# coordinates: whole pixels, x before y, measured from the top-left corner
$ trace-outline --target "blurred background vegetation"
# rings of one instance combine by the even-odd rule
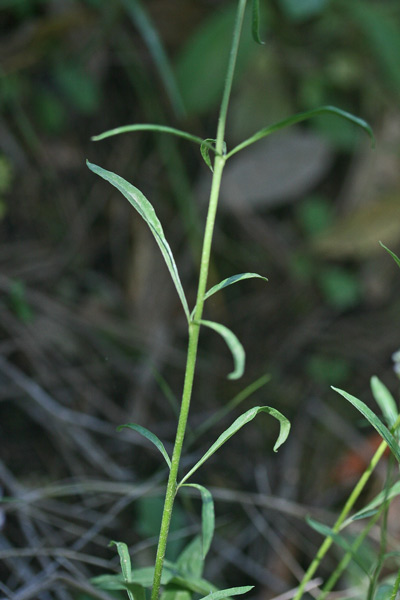
[[[184,366],[186,331],[176,294],[151,236],[127,203],[86,169],[85,158],[117,172],[143,191],[156,208],[176,257],[189,298],[194,299],[199,250],[210,175],[196,148],[170,137],[139,133],[93,143],[90,137],[114,126],[153,121],[187,130],[205,138],[213,137],[236,2],[227,0],[0,0],[0,433],[1,437],[0,492],[19,500],[0,508],[0,594],[9,599],[95,598],[85,582],[91,575],[119,568],[107,540],[124,539],[131,547],[133,565],[151,564],[161,507],[160,486],[165,477],[158,456],[131,432],[114,435],[115,426],[132,420],[150,428],[171,447]],[[245,26],[228,127],[228,147],[269,123],[327,103],[355,113],[373,125],[377,149],[347,121],[325,116],[254,145],[229,162],[223,187],[210,284],[243,270],[267,275],[269,282],[249,281],[227,290],[208,306],[208,314],[232,328],[247,349],[247,370],[241,383],[226,382],[231,360],[219,338],[203,331],[188,443],[188,460],[195,458],[241,410],[260,403],[275,406],[292,420],[293,434],[277,456],[271,452],[276,426],[262,419],[237,436],[201,474],[202,482],[213,489],[217,503],[217,535],[207,577],[227,586],[256,582],[256,596],[267,600],[295,585],[319,540],[304,521],[306,513],[330,519],[376,443],[353,410],[329,389],[337,385],[369,402],[369,377],[376,373],[395,394],[399,388],[390,355],[400,347],[398,325],[400,280],[395,264],[379,245],[379,240],[397,252],[400,246],[400,6],[397,0],[261,0],[263,47],[254,44]],[[170,557],[199,529],[199,505],[190,499],[176,510]],[[352,585],[361,577],[356,567],[342,585]],[[219,409],[221,422],[208,420]]]

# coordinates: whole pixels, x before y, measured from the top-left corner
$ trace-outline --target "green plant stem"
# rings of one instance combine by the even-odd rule
[[[333,588],[353,557],[365,539],[372,528],[379,519],[383,511],[383,507],[369,522],[361,533],[352,545],[350,551],[345,554],[325,584],[321,593],[317,598],[317,600],[324,600],[328,594]]]
[[[156,558],[151,600],[158,600],[160,589],[162,572],[172,511],[177,488],[177,477],[189,411],[195,370],[200,329],[198,322],[202,316],[210,262],[211,248],[222,174],[226,159],[223,155],[224,139],[227,114],[244,14],[247,0],[239,0],[234,29],[233,37],[218,124],[216,143],[216,154],[206,223],[203,241],[196,306],[193,320],[189,324],[189,336],[187,358],[181,406],[166,493]]]
[[[349,497],[337,520],[332,529],[334,533],[338,533],[342,524],[350,512],[361,493],[372,473],[382,457],[387,447],[386,441],[383,441],[378,448],[373,457],[369,465],[359,480]],[[297,593],[293,600],[300,600],[303,596],[306,584],[310,581],[333,542],[332,537],[327,537],[322,544],[300,583]],[[400,415],[391,430],[394,431],[400,424]]]
[[[393,588],[392,593],[390,597],[390,600],[396,600],[397,594],[400,587],[400,571],[399,569]]]

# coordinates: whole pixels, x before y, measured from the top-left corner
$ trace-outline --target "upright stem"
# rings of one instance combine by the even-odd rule
[[[199,322],[202,316],[209,268],[212,241],[222,175],[226,160],[223,154],[226,120],[237,56],[243,19],[247,0],[239,0],[234,28],[232,44],[218,122],[216,145],[216,153],[208,211],[204,235],[196,304],[193,320],[189,323],[189,336],[187,358],[182,398],[175,442],[171,462],[171,467],[167,485],[158,546],[157,550],[151,600],[158,600],[161,582],[161,578],[173,506],[177,488],[177,477],[189,411],[193,385],[200,329]]]

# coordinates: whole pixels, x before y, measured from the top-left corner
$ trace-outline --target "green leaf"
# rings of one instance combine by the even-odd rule
[[[196,489],[200,492],[202,500],[202,558],[205,559],[210,547],[214,535],[215,523],[215,517],[214,504],[212,496],[208,489],[201,485],[197,484],[184,484],[184,487],[191,487]]]
[[[261,45],[265,43],[260,39],[259,30],[260,13],[259,6],[259,0],[252,0],[252,36],[255,42]]]
[[[158,124],[145,124],[133,124],[114,128],[95,136],[90,137],[92,141],[100,141],[109,137],[126,133],[141,131],[153,131],[157,133],[167,133],[186,139],[202,146],[204,146],[210,150],[214,150],[213,145],[207,140],[202,139],[202,138],[172,127]]]
[[[187,576],[182,576],[178,575],[171,579],[170,583],[183,589],[188,590],[197,594],[207,594],[211,591],[218,591],[211,583],[204,579]]]
[[[400,260],[398,256],[388,248],[380,241],[380,245],[390,254],[398,266],[400,267]]]
[[[131,423],[127,423],[129,424],[124,424],[117,427],[117,431],[120,431],[125,428],[130,428],[149,440],[160,452],[163,456],[169,468],[171,468],[171,461],[165,448],[163,444],[159,438],[153,433],[147,429],[137,424]]]
[[[245,594],[255,587],[253,586],[242,586],[238,587],[230,588],[213,592],[202,598],[199,600],[221,600],[228,597],[233,596]]]
[[[123,584],[131,582],[131,564],[130,557],[127,545],[122,542],[110,541],[109,546],[117,545],[117,550],[120,558],[120,562],[123,579]],[[131,591],[127,590],[129,600],[142,600],[142,598],[134,597]]]
[[[135,600],[146,600],[146,597],[145,588],[139,584],[130,582],[124,582],[124,587],[127,591],[129,598]]]
[[[204,567],[204,562],[202,556],[202,540],[201,536],[196,536],[184,549],[180,555],[176,563],[178,570],[185,575],[188,575],[197,578],[201,578]]]
[[[338,108],[331,106],[323,106],[321,107],[297,114],[262,129],[255,133],[249,138],[238,145],[229,152],[226,157],[227,159],[244,148],[269,135],[272,133],[292,125],[309,119],[315,116],[325,113],[334,114],[349,121],[362,128],[370,137],[373,145],[374,143],[374,138],[372,130],[366,121]]]
[[[234,369],[228,376],[229,379],[239,379],[243,374],[245,366],[245,352],[243,347],[234,333],[225,326],[218,323],[205,320],[202,320],[193,322],[203,325],[212,329],[221,335],[225,341],[232,354],[234,362]]]
[[[352,521],[370,517],[374,512],[376,513],[380,506],[385,502],[399,495],[400,495],[400,481],[398,481],[388,490],[383,490],[370,502],[360,510],[354,514],[351,518],[345,521],[343,527],[350,523]]]
[[[290,19],[297,22],[305,20],[321,13],[330,0],[279,0],[279,3],[282,9]]]
[[[360,400],[344,391],[334,387],[331,388],[341,395],[358,409],[376,430],[387,444],[399,463],[400,463],[400,451],[399,446],[395,438],[374,413]]]
[[[119,176],[87,161],[87,165],[89,169],[107,181],[122,193],[145,221],[148,225],[159,246],[172,278],[181,301],[188,320],[190,319],[188,304],[184,293],[175,261],[170,247],[166,239],[160,222],[155,212],[153,207],[143,194],[135,187]]]
[[[272,416],[278,420],[280,424],[280,430],[278,438],[273,448],[275,453],[281,445],[285,442],[289,434],[290,428],[290,423],[287,418],[274,408],[267,406],[257,406],[247,411],[235,420],[230,427],[225,430],[203,456],[190,470],[183,478],[179,485],[180,486],[188,479],[190,478],[195,471],[227,441],[245,425],[254,419],[259,413],[264,412]]]
[[[344,537],[339,534],[329,527],[325,525],[320,523],[309,517],[307,517],[306,520],[309,525],[315,530],[326,538],[330,538],[340,547],[347,552],[351,554],[354,560],[363,571],[369,576],[368,569],[362,561],[360,557],[354,550]]]
[[[209,153],[210,151],[210,144],[212,144],[216,142],[216,140],[212,138],[207,138],[201,143],[200,150],[202,157],[207,166],[210,168],[211,172],[213,172],[213,167],[211,162]]]
[[[386,422],[389,427],[393,426],[398,416],[398,411],[396,403],[392,395],[386,386],[381,382],[377,376],[373,376],[370,383],[373,396],[381,410]]]
[[[267,278],[256,273],[245,272],[247,273],[242,273],[231,276],[225,279],[219,283],[215,285],[207,291],[203,299],[206,300],[220,290],[234,284],[246,279],[255,278],[259,278],[268,281]],[[196,308],[196,306],[191,313],[191,317],[193,318]]]
[[[191,600],[192,595],[189,591],[178,586],[174,584],[168,584],[164,589],[161,595],[161,600]]]
[[[246,272],[247,273],[242,273],[231,276],[225,279],[208,290],[205,295],[204,299],[207,299],[220,290],[234,284],[246,279],[255,278],[259,278],[268,281],[267,278],[256,273]]]

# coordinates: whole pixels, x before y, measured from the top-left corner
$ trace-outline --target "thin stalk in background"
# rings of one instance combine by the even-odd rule
[[[167,543],[168,534],[177,486],[177,477],[189,411],[196,363],[200,326],[198,322],[202,316],[210,262],[211,248],[221,180],[226,159],[223,155],[224,140],[227,114],[244,15],[247,0],[239,0],[234,28],[233,38],[218,123],[216,143],[216,153],[208,211],[204,235],[197,296],[196,307],[193,320],[189,324],[189,337],[187,358],[181,406],[166,493],[156,558],[151,600],[157,600],[159,595],[163,565]]]
[[[369,478],[379,462],[388,446],[383,440],[374,455],[369,465],[359,480],[349,497],[337,520],[332,528],[333,533],[338,533],[343,523],[352,509],[365,486]],[[310,581],[333,542],[332,537],[326,537],[300,583],[297,593],[292,600],[301,600],[305,592],[306,584]],[[399,415],[390,431],[395,431],[400,424],[400,417]]]

